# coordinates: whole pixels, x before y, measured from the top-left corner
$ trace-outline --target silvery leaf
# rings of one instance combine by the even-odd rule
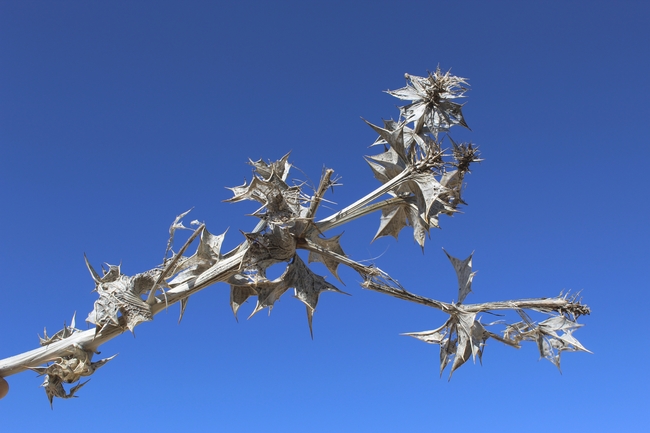
[[[405,161],[407,160],[406,156],[407,150],[405,147],[404,135],[402,127],[404,125],[400,125],[393,130],[385,129],[364,120],[373,130],[378,133],[381,138],[398,154],[401,159]]]
[[[290,288],[290,284],[285,278],[289,272],[289,268],[288,266],[283,275],[276,279],[271,281],[269,280],[261,280],[254,283],[249,287],[253,287],[257,295],[257,304],[254,310],[249,317],[249,319],[263,309],[268,307],[270,313],[276,301]]]
[[[401,334],[406,336],[410,336],[430,344],[442,344],[449,332],[449,328],[450,320],[447,320],[443,325],[436,329],[427,331],[415,332]]]
[[[165,254],[165,258],[170,251],[171,251],[173,244],[175,232],[178,229],[188,229],[182,223],[182,219],[193,209],[189,209],[188,211],[184,212],[176,217],[169,229],[169,238]]]
[[[249,160],[249,164],[253,166],[256,173],[264,179],[269,179],[272,173],[276,173],[281,178],[285,177],[285,173],[287,173],[292,165],[288,163],[288,159],[291,153],[286,153],[280,160],[273,162],[268,163],[262,160],[255,161]]]
[[[373,241],[381,237],[390,235],[397,239],[400,232],[408,223],[405,208],[403,205],[398,204],[391,206],[382,208],[382,212],[379,229],[373,239]]]
[[[341,234],[328,238],[322,238],[318,236],[312,236],[310,239],[316,244],[326,250],[333,252],[342,256],[346,256],[340,244]],[[326,256],[313,251],[310,251],[308,258],[308,262],[322,262],[332,274],[340,281],[341,281],[338,275],[337,270],[339,263],[338,261],[333,259],[329,256]]]
[[[326,282],[323,277],[312,272],[305,263],[301,260],[299,256],[295,255],[294,259],[290,266],[290,271],[288,278],[290,286],[295,288],[295,297],[307,306],[307,314],[309,327],[313,338],[312,321],[313,313],[315,310],[321,293],[325,291],[331,291],[340,293],[344,293],[331,284]]]
[[[440,195],[447,192],[447,189],[436,180],[432,172],[414,173],[410,178],[418,187],[424,199],[425,203],[424,209],[420,209],[422,214],[429,215],[432,207],[435,202],[437,202]]]
[[[459,289],[458,296],[458,302],[462,303],[471,290],[471,286],[472,280],[476,272],[472,272],[472,260],[473,252],[469,257],[464,260],[460,260],[452,256],[443,249],[443,250],[451,262],[456,272],[457,276]]]
[[[472,328],[476,314],[477,313],[468,313],[462,312],[455,315],[456,323],[456,330],[458,341],[456,350],[449,378],[451,379],[453,372],[468,360],[473,351],[472,346]]]
[[[231,308],[236,319],[238,310],[243,303],[251,296],[255,296],[257,293],[254,288],[246,285],[237,285],[231,284],[230,301]]]

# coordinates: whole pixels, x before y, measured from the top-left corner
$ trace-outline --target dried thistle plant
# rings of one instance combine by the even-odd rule
[[[433,330],[403,334],[440,346],[440,373],[451,363],[450,376],[470,358],[481,360],[486,342],[490,338],[515,348],[525,341],[536,342],[541,355],[560,368],[560,354],[565,351],[587,351],[572,334],[581,326],[576,319],[591,312],[576,296],[465,304],[473,281],[472,255],[462,261],[446,253],[458,276],[458,301],[449,303],[423,297],[406,290],[398,281],[374,265],[366,265],[346,255],[341,245],[341,235],[328,236],[328,231],[374,212],[380,212],[379,226],[374,239],[385,236],[397,237],[404,227],[410,227],[415,241],[423,248],[430,229],[439,226],[440,215],[453,215],[464,202],[462,198],[465,177],[473,163],[480,161],[478,149],[472,143],[456,143],[449,135],[450,128],[459,125],[469,129],[462,112],[463,105],[457,102],[467,91],[467,80],[438,70],[424,78],[406,74],[406,86],[387,93],[410,103],[401,107],[399,119],[384,121],[382,127],[367,122],[379,136],[372,145],[383,148],[382,152],[365,158],[381,185],[342,210],[321,219],[316,217],[326,191],[336,183],[331,169],[325,170],[315,191],[307,193],[301,184],[288,184],[287,179],[291,166],[288,154],[276,162],[250,161],[253,171],[252,181],[230,188],[234,195],[227,202],[257,201],[261,207],[252,214],[261,220],[251,232],[243,233],[244,241],[230,252],[221,253],[225,233],[213,236],[203,224],[193,220],[189,228],[182,223],[189,211],[178,216],[171,225],[163,262],[158,267],[133,276],[123,275],[119,266],[109,266],[100,274],[85,260],[99,297],[86,320],[95,327],[81,332],[73,322],[49,338],[45,332],[39,348],[0,361],[0,378],[30,369],[44,376],[43,386],[51,404],[54,397],[71,398],[86,383],[79,380],[90,375],[114,357],[92,362],[92,358],[101,344],[147,321],[172,304],[179,303],[181,320],[191,295],[217,282],[226,282],[230,287],[230,304],[236,318],[241,305],[251,297],[257,300],[251,316],[266,308],[270,309],[290,289],[305,306],[308,325],[313,338],[313,316],[322,292],[345,293],[313,271],[297,254],[298,250],[308,250],[308,262],[321,262],[339,282],[338,266],[347,266],[362,276],[364,288],[440,310],[449,316],[441,326]],[[498,322],[483,324],[478,317],[479,313],[512,309],[523,319],[515,323]],[[177,252],[173,252],[175,231],[189,229],[194,232]],[[267,279],[267,268],[284,263],[284,272],[275,279]],[[526,309],[543,313],[549,317],[537,323],[530,318]],[[186,250],[198,240],[194,255],[185,255]],[[62,385],[76,383],[67,392]],[[502,331],[489,331],[499,325]]]

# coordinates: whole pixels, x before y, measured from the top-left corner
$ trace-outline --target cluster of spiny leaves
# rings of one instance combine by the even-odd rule
[[[457,144],[451,140],[453,151],[449,154],[443,149],[441,132],[447,131],[454,123],[467,127],[462,114],[461,105],[452,100],[463,97],[465,80],[437,70],[426,78],[407,75],[407,86],[388,93],[401,99],[411,99],[411,104],[400,108],[400,121],[385,121],[383,127],[368,124],[380,135],[372,145],[384,145],[384,152],[366,158],[374,174],[383,185],[359,201],[338,213],[319,221],[315,217],[319,197],[317,192],[312,196],[305,194],[298,185],[289,186],[285,181],[289,167],[286,158],[274,163],[250,162],[254,167],[252,182],[231,189],[235,196],[228,201],[254,200],[262,205],[254,214],[264,221],[264,230],[246,234],[249,249],[243,262],[243,271],[231,279],[231,301],[234,312],[250,296],[258,296],[253,314],[266,307],[272,308],[274,302],[292,286],[295,290],[295,296],[306,305],[310,328],[319,295],[324,291],[340,291],[309,269],[296,253],[296,248],[309,250],[309,261],[323,262],[337,279],[337,266],[342,263],[358,271],[365,279],[390,278],[377,269],[365,266],[346,257],[340,244],[340,235],[327,238],[321,234],[334,227],[376,210],[381,210],[380,226],[375,238],[388,235],[396,237],[405,226],[412,226],[415,240],[422,246],[431,227],[437,227],[439,214],[453,214],[462,202],[461,195],[462,182],[471,162],[478,161],[476,150],[471,144]],[[290,262],[284,273],[273,281],[266,278],[266,268],[280,262]],[[388,193],[392,198],[377,204],[377,199]]]
[[[263,220],[259,230],[249,233],[245,233],[247,250],[242,260],[241,271],[229,279],[231,287],[231,306],[235,315],[242,304],[251,296],[257,296],[257,302],[251,316],[265,308],[271,310],[275,302],[290,288],[294,288],[295,297],[305,304],[310,331],[312,330],[312,319],[321,293],[327,291],[340,292],[337,288],[315,273],[305,264],[296,251],[299,246],[316,245],[329,252],[344,255],[337,237],[328,239],[320,236],[318,231],[314,229],[313,220],[314,207],[308,206],[313,198],[304,195],[299,186],[289,186],[285,181],[290,167],[287,154],[281,160],[268,164],[263,161],[251,162],[254,168],[253,181],[231,189],[235,196],[227,201],[255,200],[263,206],[253,214]],[[311,251],[308,261],[319,261],[325,264],[333,274],[337,275],[338,262],[316,251]],[[267,269],[273,264],[289,262],[282,275],[272,280],[267,279]]]
[[[51,406],[55,397],[66,399],[75,397],[75,393],[89,381],[81,383],[79,379],[92,375],[96,370],[115,357],[116,355],[95,362],[91,362],[93,353],[85,349],[77,344],[73,344],[68,353],[46,367],[35,367],[30,369],[45,377],[42,386],[45,391]],[[70,326],[65,324],[62,330],[49,337],[45,329],[43,338],[39,337],[41,346],[47,346],[58,341],[63,340],[80,331],[75,326],[75,316],[73,316]],[[67,392],[62,384],[71,384],[76,382],[80,382]]]
[[[531,341],[537,344],[541,358],[549,360],[560,370],[560,359],[563,351],[583,351],[591,353],[572,335],[574,331],[584,325],[576,323],[579,317],[590,313],[589,308],[577,302],[577,295],[567,300],[568,294],[558,298],[566,301],[565,306],[550,310],[543,305],[529,306],[529,309],[548,314],[548,318],[538,323],[534,322],[522,308],[517,308],[518,301],[505,301],[498,308],[509,307],[517,312],[523,320],[512,324],[501,321],[483,324],[478,316],[482,312],[487,312],[498,307],[494,303],[462,305],[466,297],[471,291],[472,282],[476,272],[472,272],[472,254],[464,260],[460,260],[450,255],[445,251],[457,274],[458,282],[458,303],[439,303],[439,308],[449,314],[449,318],[438,329],[403,334],[418,339],[430,344],[440,345],[440,375],[444,371],[448,364],[452,364],[449,377],[471,357],[475,363],[477,356],[482,363],[482,354],[489,338],[515,348],[519,348],[521,342]],[[504,326],[500,334],[487,329],[496,325]]]
[[[320,295],[327,291],[343,293],[322,276],[313,272],[307,263],[320,262],[339,280],[338,267],[343,263],[363,276],[363,287],[399,298],[439,309],[448,314],[448,320],[436,330],[407,334],[429,343],[440,344],[440,372],[451,362],[452,373],[472,356],[481,358],[486,341],[491,338],[515,347],[522,341],[537,341],[542,356],[559,365],[560,352],[568,350],[586,350],[571,334],[579,326],[575,321],[580,314],[588,314],[589,309],[572,300],[545,308],[523,307],[558,313],[536,325],[520,308],[514,307],[526,320],[506,326],[502,335],[488,331],[476,314],[492,308],[463,304],[472,283],[471,256],[464,261],[448,256],[457,272],[459,283],[458,303],[446,303],[422,297],[406,291],[397,281],[373,265],[364,265],[345,255],[340,242],[341,234],[328,237],[324,233],[348,222],[377,211],[382,212],[376,237],[397,236],[406,225],[412,228],[415,240],[422,248],[431,228],[439,227],[439,215],[453,215],[463,203],[461,195],[465,177],[473,162],[480,161],[477,150],[471,143],[456,143],[447,132],[455,124],[468,128],[459,100],[467,90],[466,80],[438,70],[424,78],[406,74],[407,86],[387,93],[410,103],[401,107],[398,120],[383,121],[383,127],[368,123],[378,135],[372,146],[383,146],[383,152],[365,158],[381,186],[344,209],[321,219],[315,217],[325,192],[336,183],[329,169],[325,171],[317,189],[306,192],[303,184],[287,184],[289,169],[288,154],[276,162],[252,161],[253,175],[251,181],[232,188],[233,196],[228,202],[252,200],[261,206],[252,214],[261,220],[252,232],[243,233],[244,242],[230,252],[222,254],[221,249],[225,234],[214,236],[198,221],[191,222],[198,227],[177,253],[172,252],[175,230],[187,229],[182,220],[189,211],[179,215],[172,224],[163,264],[151,270],[134,276],[123,275],[119,266],[108,266],[101,277],[86,259],[99,298],[87,319],[95,328],[95,335],[112,328],[133,330],[140,323],[151,320],[172,289],[181,306],[181,319],[186,308],[191,286],[226,259],[237,259],[234,267],[212,282],[223,281],[230,285],[230,302],[235,318],[241,305],[253,296],[257,300],[251,316],[266,308],[271,311],[276,301],[292,288],[295,297],[305,305],[310,331]],[[84,384],[78,384],[67,394],[61,385],[89,375],[111,358],[91,363],[92,353],[77,346],[54,364],[37,370],[46,375],[44,384],[48,397],[70,397]],[[284,264],[284,270],[278,278],[267,278],[267,270],[275,264]],[[185,250],[197,237],[199,241],[195,254],[185,257]],[[57,338],[66,339],[77,331],[74,326],[65,328]],[[309,252],[306,264],[296,252],[301,249]],[[183,287],[188,288],[188,296],[182,295]],[[54,341],[46,336],[43,345]]]

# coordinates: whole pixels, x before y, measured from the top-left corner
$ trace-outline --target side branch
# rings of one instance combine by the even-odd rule
[[[549,298],[536,298],[517,300],[513,300],[490,302],[475,304],[465,304],[447,303],[435,300],[411,293],[402,289],[397,289],[387,285],[368,279],[362,285],[364,288],[405,300],[438,309],[446,313],[456,313],[461,312],[475,314],[496,310],[532,310],[544,312],[549,312],[554,311],[560,314],[569,314],[576,318],[580,316],[590,314],[590,308],[587,306],[575,301],[575,299],[563,297]]]

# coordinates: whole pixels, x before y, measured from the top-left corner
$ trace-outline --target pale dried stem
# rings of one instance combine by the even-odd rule
[[[120,317],[120,326],[108,326],[102,331],[97,331],[93,329],[74,333],[63,340],[11,357],[0,360],[0,377],[4,377],[25,371],[30,367],[37,367],[47,362],[56,360],[72,353],[71,348],[74,344],[78,344],[86,350],[95,352],[100,345],[122,334],[127,329],[124,318]],[[181,284],[166,292],[166,300],[160,296],[155,298],[156,302],[151,308],[153,315],[163,311],[167,305],[174,304],[215,283],[226,280],[236,273],[239,269],[246,250],[245,248],[241,251],[234,250],[213,266],[198,276],[195,280]]]
[[[313,218],[320,204],[325,193],[330,185],[330,180],[335,170],[330,169],[326,169],[321,178],[318,188],[315,192],[314,196],[311,201],[306,216],[307,219]]]
[[[547,312],[554,311],[562,314],[567,313],[576,317],[590,314],[590,310],[587,306],[563,297],[551,298],[537,298],[480,303],[476,304],[463,304],[447,303],[420,296],[401,289],[397,289],[387,285],[368,280],[362,284],[362,287],[408,301],[435,308],[447,313],[455,312],[478,313],[496,310],[534,310]]]
[[[349,210],[345,215],[340,216],[340,217],[330,221],[323,220],[316,223],[315,224],[319,231],[323,233],[334,228],[379,210],[389,206],[401,203],[405,201],[403,197],[393,197],[391,198],[353,209]]]
[[[156,280],[150,291],[148,296],[146,302],[151,305],[155,302],[155,294],[160,284],[168,275],[171,269],[173,269],[183,255],[186,250],[189,246],[195,239],[203,230],[205,228],[205,224],[201,224],[190,237],[179,251],[165,267]]]
[[[119,317],[120,326],[107,326],[101,331],[94,329],[74,333],[65,339],[10,357],[0,360],[0,377],[5,377],[22,372],[31,367],[37,367],[46,363],[71,354],[71,347],[76,344],[91,352],[96,352],[99,346],[120,335],[127,330],[125,318]],[[165,292],[160,296],[151,298],[151,294],[155,292],[155,288],[162,282],[162,278],[156,284],[149,295],[147,301],[151,300],[151,307],[152,315],[158,314],[169,306],[189,297],[193,294],[217,282],[225,281],[240,270],[243,258],[248,248],[248,243],[244,242],[228,253],[217,263],[193,280],[179,285]],[[193,234],[175,256],[171,264],[164,269],[170,269],[205,227],[203,223]],[[260,232],[266,227],[266,223],[263,219],[254,227],[254,232]],[[286,180],[288,170],[287,169],[281,179]],[[165,271],[160,275],[164,277]]]
[[[409,167],[387,182],[360,199],[338,212],[324,219],[317,222],[316,225],[320,231],[324,232],[334,227],[345,223],[366,214],[364,213],[358,214],[359,210],[370,203],[392,190],[401,182],[405,180],[412,172]]]
[[[449,312],[454,310],[454,305],[420,296],[399,288],[395,288],[387,285],[378,283],[367,279],[362,285],[363,287],[380,293],[387,294],[396,298],[435,308],[445,312]]]

